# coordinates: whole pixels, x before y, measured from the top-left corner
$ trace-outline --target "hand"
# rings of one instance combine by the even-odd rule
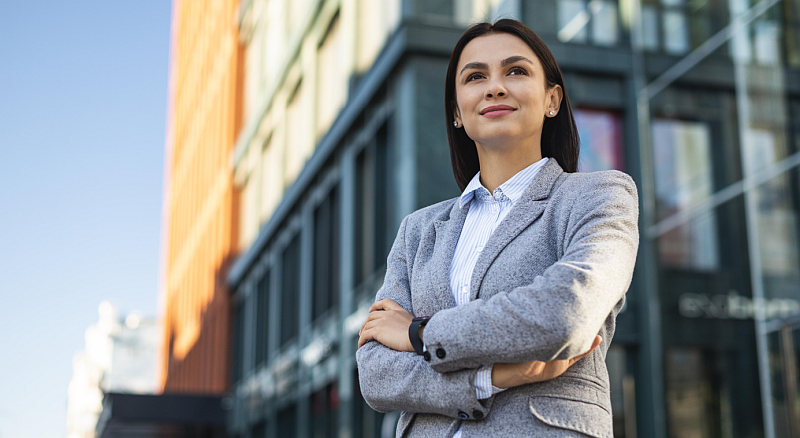
[[[602,341],[602,337],[598,335],[595,338],[591,347],[587,352],[573,358],[564,360],[554,360],[549,362],[535,361],[520,363],[495,363],[492,369],[492,384],[499,388],[509,388],[526,384],[540,382],[552,379],[561,375],[571,366],[578,361],[589,355],[593,350],[599,346]]]
[[[384,299],[373,303],[369,310],[370,314],[362,326],[359,334],[358,349],[371,340],[375,340],[387,347],[397,351],[404,351],[413,352],[414,350],[409,338],[409,327],[413,319],[413,315],[391,299]]]

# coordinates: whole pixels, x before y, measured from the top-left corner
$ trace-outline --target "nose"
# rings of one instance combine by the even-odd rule
[[[502,76],[496,76],[488,82],[487,87],[485,93],[485,98],[502,97],[507,94],[507,90],[505,89],[504,84],[502,80]]]

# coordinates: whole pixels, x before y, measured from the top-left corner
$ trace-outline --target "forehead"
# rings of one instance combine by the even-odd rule
[[[475,62],[487,63],[490,67],[494,65],[499,65],[501,61],[511,56],[522,56],[532,61],[538,69],[542,69],[538,59],[531,49],[523,40],[516,36],[505,33],[496,33],[478,37],[470,41],[464,48],[461,54],[458,65],[458,72],[468,63]]]

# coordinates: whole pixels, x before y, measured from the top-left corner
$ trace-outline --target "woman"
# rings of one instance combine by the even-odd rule
[[[518,21],[501,20],[494,24],[483,23],[469,28],[454,48],[446,76],[445,101],[452,166],[463,195],[416,211],[403,220],[388,259],[386,277],[360,333],[357,358],[361,390],[367,402],[377,411],[403,410],[397,429],[397,436],[446,437],[503,436],[612,437],[612,423],[608,376],[604,360],[631,278],[638,246],[638,197],[632,178],[619,171],[577,173],[579,140],[560,70],[552,55],[538,36]]]

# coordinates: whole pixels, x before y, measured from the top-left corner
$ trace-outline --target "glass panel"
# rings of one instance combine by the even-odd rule
[[[251,434],[251,438],[266,438],[266,432],[267,428],[265,422],[260,422],[253,427]]]
[[[798,238],[798,171],[796,167],[791,173],[782,175],[760,186],[753,194],[754,202],[757,206],[757,226],[759,238],[766,313],[767,319],[780,318],[800,314],[800,258],[797,253],[800,242]]]
[[[643,55],[644,71],[657,75],[668,71],[668,84],[653,81],[654,76],[638,78],[649,87],[641,90],[651,96],[648,108],[651,118],[640,121],[650,134],[652,162],[649,167],[654,181],[655,217],[647,232],[657,249],[658,289],[661,311],[666,414],[669,437],[731,437],[770,436],[798,436],[797,382],[787,391],[787,376],[780,371],[797,367],[783,353],[789,344],[774,330],[800,316],[800,184],[786,91],[797,72],[787,70],[784,58],[799,23],[783,16],[794,16],[796,1],[778,2],[753,16],[765,2],[756,0],[716,0],[702,1],[662,0],[643,8],[646,48],[656,45],[651,35],[652,15],[657,15],[662,39],[660,50],[676,56],[708,43],[712,50],[677,59],[671,66],[669,56]],[[735,31],[726,40],[708,41],[726,25]],[[764,418],[764,408],[774,411]],[[742,16],[753,20],[742,24]],[[757,317],[765,315],[766,325]],[[772,382],[765,388],[759,382]]]
[[[311,418],[310,438],[331,438],[338,437],[338,409],[340,403],[338,389],[338,385],[334,382],[321,389],[310,396],[310,420]]]
[[[591,0],[589,4],[589,8],[591,12],[592,30],[592,40],[596,45],[613,46],[618,42],[617,7],[616,3],[610,1],[596,0]]]
[[[684,13],[680,11],[672,11],[668,10],[663,12],[663,26],[665,49],[666,52],[672,54],[683,54],[689,50],[687,18]]]
[[[339,294],[339,219],[338,189],[334,188],[323,202],[319,206],[314,214],[315,230],[314,256],[313,307],[313,321],[337,306]]]
[[[285,408],[278,412],[277,417],[277,432],[279,437],[292,437],[296,436],[296,421],[297,423],[296,408],[295,404]]]
[[[574,116],[578,129],[581,142],[581,149],[579,167],[579,171],[588,172],[613,169],[624,170],[621,122],[619,115],[614,112],[579,109],[574,109]]]
[[[297,85],[289,100],[286,117],[287,118],[286,129],[287,144],[284,150],[285,158],[284,183],[287,187],[293,182],[304,166],[307,159],[313,151],[314,144],[313,135],[313,127],[308,116],[312,109],[309,100],[309,88],[301,81]]]
[[[283,252],[282,269],[281,319],[281,329],[280,340],[282,345],[291,340],[297,335],[299,322],[299,298],[300,276],[300,242],[299,235],[296,235]]]
[[[689,210],[708,198],[712,192],[712,172],[710,156],[711,139],[709,126],[705,123],[674,120],[653,119],[651,127],[654,161],[660,164],[655,167],[657,214],[659,219],[664,219],[672,215]],[[665,266],[701,269],[713,269],[718,265],[716,219],[713,211],[704,214],[690,222],[684,222],[666,232],[659,238],[658,249],[660,263]]]
[[[257,315],[256,324],[257,328],[256,337],[256,364],[261,365],[265,363],[267,358],[268,348],[269,306],[270,272],[267,271],[263,278],[259,281],[257,289]]]
[[[643,49],[655,51],[658,50],[659,44],[659,38],[658,11],[654,6],[648,5],[642,5],[642,23]]]
[[[589,20],[589,15],[587,11],[585,2],[582,0],[558,0],[558,40],[565,42],[577,42],[584,43],[587,39],[587,33],[586,26]]]
[[[633,373],[633,359],[632,350],[624,346],[612,343],[606,354],[606,362],[609,374],[614,436],[616,438],[636,438],[635,423],[635,381]]]
[[[318,138],[325,134],[344,105],[347,97],[347,78],[345,70],[340,66],[343,55],[339,16],[337,15],[332,20],[322,43],[319,48],[317,70],[317,127],[316,132]]]

